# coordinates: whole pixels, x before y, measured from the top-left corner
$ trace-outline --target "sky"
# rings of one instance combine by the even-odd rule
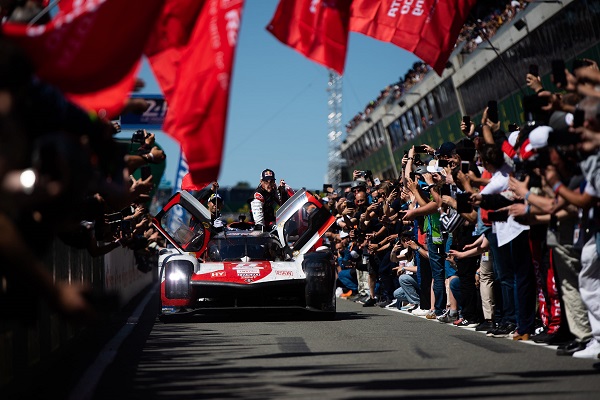
[[[329,72],[327,68],[308,59],[291,48],[282,44],[265,29],[272,18],[279,0],[245,0],[230,91],[225,147],[218,181],[221,187],[233,186],[240,182],[247,182],[252,186],[258,185],[261,171],[267,168],[274,170],[277,180],[283,179],[293,188],[321,189],[326,180],[328,163],[328,98],[327,85]],[[346,64],[342,80],[342,133],[344,138],[346,124],[388,85],[396,83],[420,59],[401,48],[357,33],[350,33]],[[178,144],[161,131],[154,131],[157,143],[167,152],[167,164],[162,183],[175,181],[180,150]],[[159,94],[160,90],[148,65],[145,61],[139,75],[146,83],[140,94]],[[126,137],[131,132],[123,132],[121,136]]]

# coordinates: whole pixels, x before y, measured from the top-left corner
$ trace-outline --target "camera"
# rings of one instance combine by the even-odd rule
[[[503,222],[507,221],[508,217],[508,211],[492,211],[488,212],[488,220],[492,222]]]
[[[134,143],[138,143],[142,144],[144,143],[146,138],[146,134],[144,130],[142,129],[138,129],[140,130],[136,130],[133,134],[131,140]]]
[[[537,169],[545,169],[546,166],[550,164],[549,153],[543,150],[538,153],[537,157],[529,160],[523,161],[519,161],[515,162],[515,167],[514,178],[522,182],[524,181],[528,175],[530,179],[529,183],[529,187],[541,187],[542,185],[541,177],[534,171]]]

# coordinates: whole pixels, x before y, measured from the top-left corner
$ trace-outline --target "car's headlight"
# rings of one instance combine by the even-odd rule
[[[166,297],[171,299],[176,298],[188,298],[190,295],[190,286],[189,284],[190,278],[193,272],[193,262],[186,260],[172,260],[165,266],[165,275],[166,279],[165,284],[165,293]]]

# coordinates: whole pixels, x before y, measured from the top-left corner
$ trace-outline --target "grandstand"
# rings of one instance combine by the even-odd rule
[[[587,58],[600,61],[600,2],[592,0],[564,0],[560,2],[531,2],[526,9],[518,13],[510,22],[503,25],[487,43],[483,42],[473,51],[467,51],[465,41],[456,47],[441,78],[432,70],[399,98],[391,93],[363,120],[349,131],[341,146],[341,152],[347,166],[344,175],[352,176],[352,170],[371,170],[374,175],[385,179],[396,178],[400,170],[403,152],[411,146],[426,143],[435,147],[446,141],[456,141],[461,138],[460,123],[463,115],[468,115],[477,123],[489,100],[497,100],[502,129],[507,133],[509,123],[523,124],[525,120],[522,110],[523,97],[532,93],[524,82],[530,64],[538,64],[544,87],[556,89],[550,80],[551,59],[564,59],[568,69],[575,58]]]

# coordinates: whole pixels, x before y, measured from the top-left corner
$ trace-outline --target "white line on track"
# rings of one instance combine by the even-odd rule
[[[102,375],[106,369],[114,360],[120,347],[124,341],[131,333],[137,324],[140,316],[148,303],[156,292],[156,288],[150,290],[128,319],[127,322],[120,330],[105,346],[100,352],[94,362],[90,365],[69,395],[69,400],[87,400],[93,398],[93,394],[98,383]]]

